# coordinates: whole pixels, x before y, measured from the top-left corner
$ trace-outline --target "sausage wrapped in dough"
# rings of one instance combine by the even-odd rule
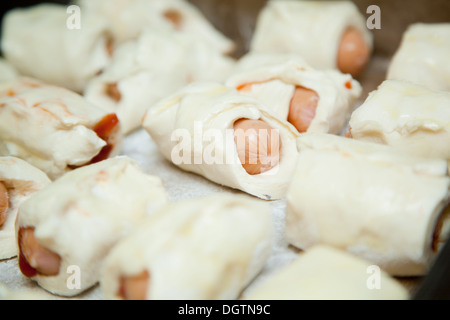
[[[287,120],[293,124],[299,132],[340,133],[344,128],[355,103],[360,96],[362,91],[360,84],[347,74],[343,74],[336,70],[319,71],[312,68],[298,55],[288,54],[250,54],[239,61],[238,71],[228,79],[227,84],[238,89],[242,93],[256,98],[262,101],[282,120]]]
[[[51,183],[46,174],[21,159],[10,157],[0,157],[0,260],[4,259],[8,259],[16,256],[18,252],[15,234],[15,223],[18,210],[21,204],[32,195],[46,186]]]
[[[22,204],[19,211],[16,227],[19,250],[19,265],[23,274],[35,281],[43,288],[55,294],[66,296],[75,296],[99,282],[101,266],[105,257],[116,242],[128,234],[148,214],[166,204],[168,200],[166,192],[159,178],[144,174],[134,161],[126,157],[117,157],[70,172],[39,192]]]
[[[370,58],[373,43],[372,36],[366,26],[364,17],[352,1],[301,1],[281,0],[277,1],[269,1],[260,14],[251,46],[251,51],[274,53],[294,53],[302,55],[312,67],[326,69],[338,69],[345,73],[349,73],[356,77],[363,72]]]
[[[78,0],[77,2],[83,11],[102,17],[106,18],[110,24],[114,38],[116,43],[120,44],[128,40],[136,39],[145,28],[151,28],[158,32],[172,31],[193,36],[213,49],[218,52],[225,53],[231,53],[234,49],[234,43],[218,31],[213,26],[203,15],[198,9],[187,1],[183,0],[100,0],[93,1],[88,0]]]
[[[4,59],[0,58],[0,83],[5,81],[9,81],[15,79],[20,76],[19,75],[18,72]]]
[[[450,160],[450,107],[450,92],[434,91],[410,82],[397,80],[387,80],[375,91],[367,99],[352,115],[349,123],[350,129],[350,136],[357,140],[370,141],[390,145],[402,151],[415,155]]]
[[[329,246],[317,245],[300,254],[291,264],[267,278],[265,281],[244,293],[244,300],[365,300],[407,300],[409,295],[403,286],[384,272],[379,272],[379,279],[371,281],[371,273],[379,270],[369,262],[342,251]]]
[[[43,4],[32,7],[13,9],[4,17],[2,40],[2,50],[6,58],[17,70],[20,74],[34,78],[81,93],[88,81],[102,70],[109,63],[111,56],[111,36],[108,30],[108,23],[100,17],[83,12],[79,27],[73,28],[69,26],[70,16],[67,11],[67,6],[51,4]]]
[[[297,167],[287,195],[286,236],[289,242],[302,250],[320,243],[331,245],[358,255],[372,262],[391,274],[399,276],[415,276],[425,274],[438,251],[441,225],[444,209],[448,205],[450,192],[450,179],[447,175],[447,163],[442,160],[416,158],[406,154],[397,152],[391,147],[323,134],[304,134],[298,141],[300,150]]]
[[[262,269],[271,253],[272,245],[272,235],[270,210],[268,205],[257,200],[246,197],[220,194],[175,203],[162,209],[145,220],[134,233],[120,242],[107,257],[102,277],[101,285],[106,298],[140,300],[150,299],[159,300],[166,299],[185,300],[236,299],[244,288]]]
[[[387,78],[394,80],[403,80],[408,81],[425,86],[431,89],[437,90],[450,91],[450,65],[447,60],[450,55],[450,23],[430,24],[417,23],[410,26],[403,36],[402,42],[389,67]]]
[[[52,86],[28,78],[21,78],[17,80],[0,84],[0,155],[18,157],[44,171],[52,180],[77,167],[97,162],[118,154],[120,150],[122,135],[119,122],[115,114],[106,112],[89,103],[82,97],[66,89]]]
[[[234,89],[215,83],[196,83],[185,88],[150,108],[143,122],[144,127],[158,146],[164,157],[175,164],[183,170],[199,174],[216,183],[240,190],[264,199],[280,199],[285,195],[297,158],[296,139],[298,135],[295,128],[271,115],[261,102],[250,97],[240,94]]]

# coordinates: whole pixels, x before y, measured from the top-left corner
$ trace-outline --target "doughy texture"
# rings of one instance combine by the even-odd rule
[[[7,13],[3,21],[2,50],[5,57],[20,74],[31,77],[81,93],[88,80],[95,76],[109,63],[110,59],[107,46],[110,36],[107,22],[101,17],[82,12],[80,29],[70,29],[67,25],[70,16],[67,12],[67,6],[51,4],[41,4],[34,7],[14,9]]]
[[[43,171],[52,179],[56,178],[76,167],[88,164],[106,146],[107,142],[101,139],[93,129],[108,113],[89,103],[82,97],[77,94],[65,89],[44,84],[35,80],[23,78],[17,80],[0,84],[0,155],[7,156],[14,156],[25,160]],[[116,140],[110,154],[114,157],[120,150],[121,133],[118,129],[110,138]]]
[[[403,36],[402,42],[397,52],[394,56],[388,71],[387,79],[409,81],[436,90],[450,91],[450,66],[447,59],[450,55],[450,23],[430,24],[417,23],[410,26]]]
[[[362,86],[348,74],[343,74],[335,70],[322,71],[314,69],[307,64],[301,56],[294,54],[266,54],[250,53],[239,61],[234,74],[228,78],[226,84],[233,87],[238,88],[247,84],[252,84],[250,89],[241,91],[242,93],[260,100],[278,117],[285,122],[288,118],[290,105],[296,87],[303,87],[315,91],[319,97],[316,114],[307,132],[338,134],[343,130],[355,103],[362,93]]]
[[[0,82],[9,81],[14,79],[18,77],[19,75],[17,72],[5,59],[1,58],[0,59]]]
[[[75,170],[67,174],[36,194],[20,207],[17,228],[34,227],[36,240],[41,245],[59,255],[62,260],[59,274],[55,276],[42,276],[38,274],[33,279],[43,288],[55,294],[66,296],[74,296],[96,284],[99,280],[102,261],[116,242],[131,232],[147,214],[152,213],[167,203],[168,197],[160,179],[143,173],[134,161],[126,157],[117,157]],[[77,266],[81,274],[80,288],[71,288],[67,284],[73,272],[71,266]]]
[[[145,28],[152,28],[157,32],[174,31],[188,35],[193,35],[199,40],[218,52],[224,53],[228,53],[234,50],[234,43],[218,31],[213,26],[196,7],[184,0],[98,0],[94,1],[86,0],[78,0],[77,3],[81,6],[82,10],[106,18],[108,21],[116,42],[119,44],[129,40],[136,39]]]
[[[50,300],[49,296],[41,291],[40,292],[33,290],[25,289],[21,289],[11,290],[5,285],[1,283],[0,284],[0,300],[4,300],[8,301],[9,300],[13,301],[14,300],[30,301],[41,300]]]
[[[0,228],[0,260],[12,258],[17,255],[18,251],[15,234],[15,223],[18,210],[21,204],[35,193],[51,183],[50,179],[43,172],[20,159],[12,157],[0,157],[0,182],[4,184],[9,194],[9,208],[7,212],[7,217],[4,223]]]
[[[447,165],[445,161],[416,158],[402,153],[398,153],[391,147],[328,135],[305,134],[298,140],[300,152],[297,167],[287,197],[286,237],[289,242],[298,248],[306,249],[318,243],[326,244],[348,251],[364,258],[379,266],[388,273],[399,276],[415,276],[425,274],[434,258],[439,244],[435,230],[441,215],[449,200],[450,179],[447,175]]]
[[[284,198],[296,162],[297,154],[296,140],[298,133],[293,126],[274,117],[261,102],[250,97],[240,94],[234,89],[215,83],[195,83],[181,90],[172,96],[161,101],[149,109],[143,122],[143,126],[151,136],[166,159],[174,163],[183,170],[195,173],[219,184],[243,191],[261,198],[274,200]],[[267,172],[257,175],[249,175],[245,170],[239,160],[233,135],[233,124],[240,119],[263,120],[274,129],[279,131],[282,144],[279,164]]]
[[[126,42],[116,49],[113,60],[103,73],[90,81],[84,93],[86,99],[101,108],[117,114],[121,122],[124,133],[128,133],[140,127],[142,118],[148,108],[161,99],[173,93],[192,81],[209,80],[222,81],[234,67],[234,60],[219,53],[193,36],[185,35],[167,31],[163,32],[152,29],[147,29],[135,40]],[[108,95],[107,85],[115,84],[120,95],[119,99]]]
[[[269,1],[259,16],[254,36],[251,45],[251,51],[273,53],[294,53],[302,55],[312,67],[324,69],[337,69],[337,55],[342,36],[348,28],[353,27],[362,34],[368,47],[372,49],[373,43],[372,36],[366,26],[365,20],[354,3],[350,1],[288,1]]]
[[[270,209],[266,203],[243,196],[219,194],[193,200],[183,201],[169,205],[146,219],[134,233],[119,243],[112,251],[106,260],[101,283],[105,297],[112,299],[119,299],[120,279],[124,276],[133,276],[144,271],[149,273],[150,279],[146,298],[157,300],[172,299],[179,300],[204,300],[237,299],[240,293],[245,287],[262,269],[271,253],[272,245],[272,233]]]
[[[378,282],[371,281],[371,275],[379,271],[369,262],[337,249],[327,246],[317,245],[302,253],[288,266],[268,277],[267,280],[244,295],[244,300],[407,300],[409,296],[405,288],[398,282],[384,272],[380,272]],[[379,283],[379,288],[375,287]]]
[[[450,92],[434,91],[410,82],[395,80],[386,80],[377,90],[370,94],[369,98],[352,114],[350,121],[351,133],[354,139],[375,142],[390,145],[399,150],[415,155],[450,160],[450,110],[448,106],[450,102]]]

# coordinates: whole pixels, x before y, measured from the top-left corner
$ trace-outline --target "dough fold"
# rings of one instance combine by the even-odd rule
[[[121,241],[111,252],[106,260],[101,284],[105,297],[109,299],[120,299],[121,279],[148,272],[149,276],[146,292],[146,299],[159,300],[221,300],[237,299],[240,293],[262,269],[271,254],[272,246],[272,231],[270,210],[267,203],[249,197],[224,194],[219,194],[196,199],[177,202],[165,207],[145,220],[133,234]]]
[[[15,233],[15,223],[18,211],[21,204],[35,193],[52,183],[45,173],[20,159],[12,157],[0,157],[0,182],[6,187],[9,197],[9,207],[6,215],[6,219],[0,229],[0,260],[7,259],[17,256],[18,252],[17,243]]]

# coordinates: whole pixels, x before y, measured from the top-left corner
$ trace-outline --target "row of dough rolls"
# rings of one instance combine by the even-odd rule
[[[7,13],[3,22],[2,51],[9,65],[15,69],[18,74],[71,90],[84,95],[89,102],[111,113],[116,113],[122,124],[123,133],[127,134],[139,128],[141,119],[148,106],[192,81],[207,80],[221,81],[233,67],[235,60],[228,56],[234,49],[234,43],[215,29],[196,7],[184,0],[115,0],[83,1],[74,1],[75,6],[69,6],[53,4],[42,4],[26,8],[16,8]],[[79,15],[79,20],[71,16]]]
[[[24,275],[37,282],[39,286],[54,294],[69,297],[77,296],[99,283],[105,298],[134,300],[155,299],[210,300],[225,299],[408,299],[408,294],[404,287],[382,270],[380,274],[381,290],[374,290],[368,283],[367,271],[372,263],[329,246],[313,246],[288,263],[286,267],[269,274],[250,290],[246,290],[263,269],[271,255],[274,237],[270,207],[266,202],[242,195],[228,194],[217,194],[170,203],[160,179],[143,173],[134,161],[126,157],[118,157],[75,170],[38,191],[20,206],[16,227],[20,268]],[[79,268],[80,275],[78,287],[69,286],[76,283],[71,267]],[[7,291],[4,295],[11,298],[20,293]]]
[[[134,161],[127,157],[117,157],[74,170],[37,191],[20,206],[15,228],[18,245],[14,253],[19,256],[19,266],[22,273],[53,294],[70,297],[78,295],[100,282],[105,298],[122,299],[237,299],[244,288],[260,273],[272,251],[273,239],[272,220],[269,204],[242,195],[220,194],[169,204],[167,194],[159,178],[145,174]],[[133,278],[145,272],[148,276],[144,294],[133,285]],[[79,270],[79,284],[74,279],[73,270]]]
[[[389,146],[395,150],[416,157],[421,157],[431,159],[440,159],[449,163],[450,157],[450,152],[448,148],[450,136],[450,116],[447,109],[450,99],[449,85],[450,73],[446,59],[449,54],[450,23],[427,24],[423,23],[416,23],[409,26],[404,34],[400,45],[389,65],[386,78],[377,89],[370,93],[368,97],[359,108],[352,113],[349,123],[348,137],[364,142],[370,142]],[[450,222],[448,218],[448,208],[442,212],[442,218],[439,223],[437,229],[441,229],[439,240],[443,243],[447,241],[450,228]],[[426,244],[425,248],[430,249]]]

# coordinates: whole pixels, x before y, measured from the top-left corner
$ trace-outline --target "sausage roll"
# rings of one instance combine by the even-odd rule
[[[266,280],[244,293],[244,300],[407,300],[409,295],[405,288],[398,282],[383,271],[376,269],[372,270],[373,266],[369,262],[342,251],[329,246],[317,245],[302,253],[287,266],[271,275],[270,274]],[[374,276],[371,282],[371,272]],[[379,275],[379,280],[374,278]],[[374,273],[379,271],[378,275]]]
[[[450,23],[430,24],[418,23],[410,26],[403,36],[402,42],[390,65],[387,78],[395,80],[404,80],[416,83],[427,87],[436,90],[450,91],[450,66],[447,59],[450,55]]]
[[[77,167],[97,162],[118,154],[120,150],[122,135],[119,122],[115,114],[106,112],[89,103],[82,97],[66,89],[44,84],[38,81],[26,78],[0,83],[0,155],[17,157],[25,160],[45,172],[52,180]]]
[[[353,113],[349,122],[349,135],[357,140],[370,141],[390,145],[402,151],[415,155],[450,160],[450,111],[449,107],[450,101],[450,92],[434,91],[413,83],[399,80],[386,80],[377,90],[370,94],[367,100]]]
[[[96,284],[99,280],[101,267],[105,257],[116,242],[131,232],[143,218],[167,203],[168,197],[160,179],[143,173],[134,161],[126,157],[117,157],[70,172],[39,192],[22,204],[19,211],[16,229],[19,248],[19,266],[22,273],[38,283],[41,287],[54,294],[65,296],[75,296]]]
[[[344,73],[349,73],[356,77],[364,70],[370,58],[373,45],[372,35],[367,28],[365,19],[356,6],[352,1],[300,1],[280,0],[278,1],[269,1],[259,16],[251,45],[251,51],[275,53],[294,53],[302,55],[312,67],[326,69],[339,69]]]
[[[9,81],[17,78],[19,75],[15,69],[4,59],[0,58],[0,83],[5,81]]]
[[[227,194],[218,194],[197,199],[178,202],[164,208],[146,219],[135,232],[120,242],[107,257],[103,271],[101,284],[105,297],[109,299],[150,300],[208,300],[237,299],[240,293],[263,268],[272,251],[272,233],[270,207],[259,200]]]
[[[69,26],[70,16],[67,12],[67,6],[52,4],[42,4],[32,7],[15,9],[8,12],[4,19],[3,25],[2,46],[3,53],[7,59],[20,74],[34,78],[81,93],[88,80],[95,76],[109,63],[111,54],[111,36],[108,31],[108,23],[100,17],[91,15],[83,12],[80,22],[79,29],[73,29]]]
[[[158,32],[171,31],[175,31],[184,34],[193,35],[213,49],[224,54],[234,51],[234,43],[217,30],[212,25],[195,6],[184,0],[98,0],[94,1],[88,0],[78,0],[77,2],[83,11],[90,13],[106,18],[110,23],[114,37],[116,43],[121,43],[132,39],[136,39],[145,28],[151,28]]]
[[[287,195],[286,236],[289,243],[303,250],[320,243],[331,245],[362,257],[379,266],[390,274],[398,276],[416,276],[425,274],[439,249],[441,226],[450,193],[450,179],[447,175],[447,164],[444,160],[416,158],[406,154],[397,152],[391,147],[324,134],[304,134],[298,141],[300,150],[297,167]]]
[[[228,79],[227,84],[235,88],[242,93],[256,98],[264,102],[268,107],[272,109],[274,114],[284,121],[288,121],[294,125],[300,133],[305,132],[331,133],[338,134],[343,130],[356,101],[362,93],[361,85],[348,74],[343,74],[336,70],[319,71],[312,68],[298,55],[288,54],[249,54],[241,60],[236,68],[238,71]]]
[[[105,69],[103,73],[90,81],[84,93],[87,100],[106,110],[117,114],[122,126],[123,132],[126,134],[140,127],[142,118],[148,108],[159,100],[173,93],[192,81],[205,80],[211,80],[222,81],[234,64],[233,60],[218,53],[196,39],[170,32],[161,32],[151,29],[146,29],[136,41],[129,41],[119,46],[116,50],[111,64]]]
[[[32,166],[23,160],[11,157],[0,157],[0,260],[12,258],[18,254],[14,227],[18,210],[21,204],[32,195],[46,186],[51,182],[47,175],[40,170]]]
[[[184,88],[175,94],[161,101],[149,109],[143,121],[143,126],[153,139],[166,159],[186,171],[196,173],[216,183],[246,192],[263,199],[272,200],[284,197],[297,159],[296,139],[298,134],[293,126],[276,118],[256,99],[240,94],[235,89],[214,83],[195,83]]]

